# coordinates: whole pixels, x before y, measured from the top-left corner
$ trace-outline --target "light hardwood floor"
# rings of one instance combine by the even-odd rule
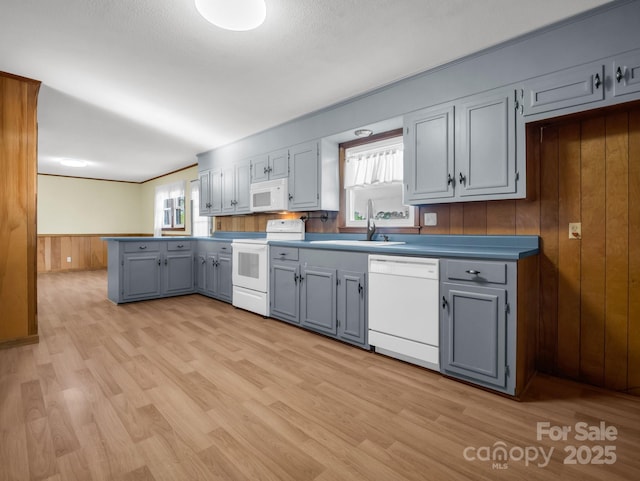
[[[545,376],[537,376],[522,403],[474,388],[429,371],[359,349],[197,295],[116,306],[106,299],[106,271],[41,274],[38,279],[40,344],[0,350],[0,480],[280,480],[303,481],[365,480],[524,479],[636,480],[640,478],[640,399]],[[581,422],[594,427],[602,422],[619,430],[616,441],[575,441],[575,424]],[[613,446],[617,462],[609,465],[562,464],[574,445],[581,461],[598,454],[598,446]],[[494,469],[491,462],[464,458],[482,455],[484,446],[492,451],[504,442],[510,454],[506,469]],[[537,422],[573,428],[566,441],[537,440]],[[542,468],[540,449],[552,449],[551,462]],[[518,457],[522,450],[539,458],[528,464]]]

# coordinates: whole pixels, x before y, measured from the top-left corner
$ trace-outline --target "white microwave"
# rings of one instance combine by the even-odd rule
[[[288,178],[279,179],[254,183],[250,185],[250,210],[253,212],[259,212],[282,211],[287,210],[288,206]]]

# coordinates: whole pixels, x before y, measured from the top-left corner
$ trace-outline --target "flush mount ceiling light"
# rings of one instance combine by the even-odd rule
[[[357,129],[359,130],[355,130],[354,133],[357,137],[368,137],[372,135],[373,133],[373,131],[369,129]]]
[[[245,31],[255,29],[263,23],[266,17],[266,9],[265,0],[195,0],[195,6],[199,13],[209,22],[221,28],[236,31]]]
[[[82,160],[70,159],[60,159],[59,162],[61,165],[69,167],[86,167],[88,164],[88,162]]]

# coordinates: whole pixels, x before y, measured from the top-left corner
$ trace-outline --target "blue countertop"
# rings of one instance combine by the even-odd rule
[[[492,235],[485,236],[469,235],[389,235],[389,241],[399,241],[407,243],[385,247],[383,240],[378,247],[370,244],[353,245],[317,244],[309,241],[341,239],[339,240],[359,240],[363,238],[363,234],[325,234],[307,233],[304,241],[270,241],[271,245],[312,249],[318,249],[340,251],[362,252],[411,256],[450,257],[507,260],[516,260],[539,254],[539,237],[530,235],[514,236]],[[217,232],[211,237],[168,236],[164,237],[104,237],[103,240],[128,242],[139,241],[194,240],[229,242],[234,239],[247,238],[265,238],[265,233],[233,232]]]

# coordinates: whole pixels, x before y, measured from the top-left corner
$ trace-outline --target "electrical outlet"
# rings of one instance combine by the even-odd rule
[[[67,264],[68,263],[71,263],[72,261],[72,259],[69,255],[66,259]]]
[[[424,225],[427,226],[436,226],[437,224],[437,213],[425,213],[424,216]]]
[[[217,221],[216,224],[216,230],[220,230],[221,228],[221,221]]]
[[[581,238],[581,223],[569,223],[569,239],[575,239],[580,240]]]

